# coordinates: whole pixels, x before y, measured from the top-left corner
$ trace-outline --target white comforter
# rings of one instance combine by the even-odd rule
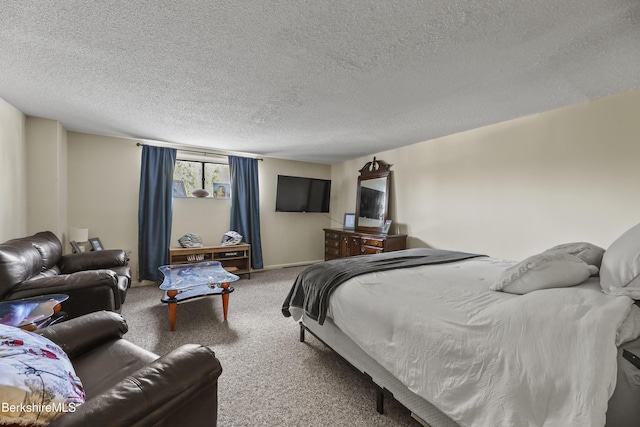
[[[562,427],[604,426],[608,400],[615,389],[617,345],[640,335],[639,309],[632,307],[632,299],[605,295],[601,292],[596,279],[577,287],[536,291],[522,296],[490,291],[489,286],[509,264],[488,257],[466,261],[369,274],[354,278],[338,287],[331,297],[328,315],[349,337],[415,393],[429,401],[462,426],[497,427],[501,426]]]

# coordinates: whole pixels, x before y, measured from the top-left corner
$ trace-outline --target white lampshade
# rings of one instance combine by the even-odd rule
[[[89,238],[88,239],[89,232],[88,228],[81,228],[74,227],[70,228],[70,234],[69,239],[70,241],[81,242],[87,242]]]

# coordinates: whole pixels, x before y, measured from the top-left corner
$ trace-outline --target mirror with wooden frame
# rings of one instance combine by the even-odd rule
[[[374,157],[372,162],[367,162],[361,170],[358,178],[356,208],[356,229],[359,231],[372,232],[382,232],[385,223],[388,218],[390,187],[390,169],[391,165]]]

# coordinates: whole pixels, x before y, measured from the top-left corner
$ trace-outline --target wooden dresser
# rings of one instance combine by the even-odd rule
[[[371,232],[361,232],[352,230],[334,229],[324,229],[325,235],[325,260],[335,259],[358,255],[371,254],[394,251],[406,249],[406,241],[407,235],[403,234],[399,235],[384,234]]]

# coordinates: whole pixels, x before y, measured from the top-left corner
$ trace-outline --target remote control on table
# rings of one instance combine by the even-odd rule
[[[623,350],[623,357],[634,365],[636,368],[640,369],[640,357],[631,352],[627,350]]]

